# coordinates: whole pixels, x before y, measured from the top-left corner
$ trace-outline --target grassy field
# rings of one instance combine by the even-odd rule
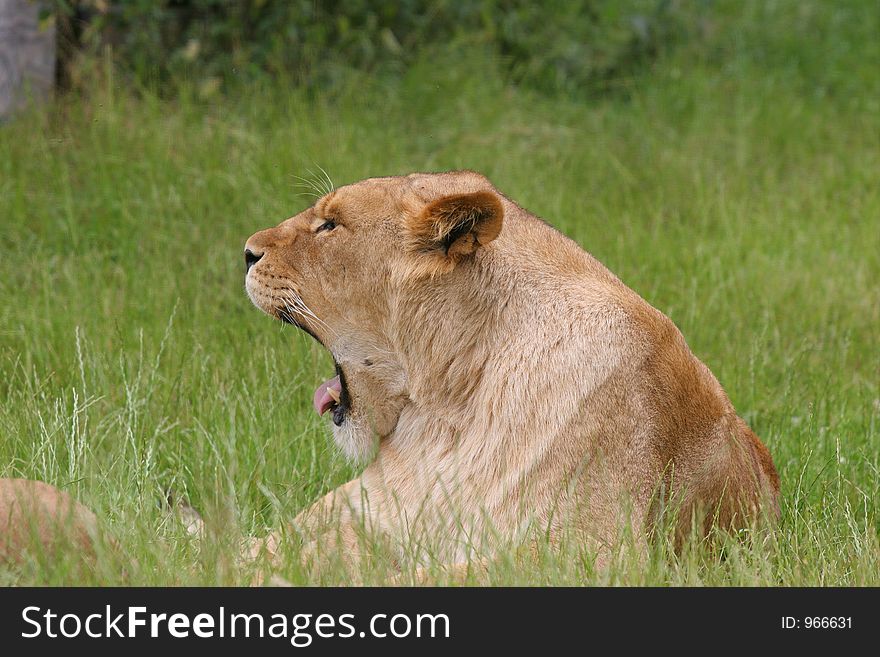
[[[673,558],[661,549],[645,564],[622,561],[602,573],[583,566],[576,549],[523,565],[503,554],[485,581],[495,584],[879,585],[880,581],[880,71],[874,3],[802,5],[765,17],[757,4],[738,18],[741,31],[719,35],[699,57],[684,49],[602,99],[548,98],[506,86],[491,59],[472,52],[466,65],[451,57],[417,64],[398,81],[366,83],[324,97],[257,85],[209,102],[185,95],[171,102],[128,90],[107,70],[85,91],[0,128],[0,476],[43,479],[66,490],[95,510],[132,559],[125,567],[112,558],[78,575],[65,561],[0,570],[5,583],[206,584],[246,583],[248,577],[226,557],[242,535],[264,533],[355,473],[331,447],[328,429],[311,408],[311,391],[331,372],[330,358],[304,335],[269,319],[251,306],[243,290],[243,243],[250,234],[295,213],[311,202],[298,180],[323,167],[338,185],[368,176],[469,167],[487,174],[501,190],[579,242],[679,326],[696,354],[716,373],[738,410],[771,449],[782,479],[783,517],[772,549],[758,553],[732,548],[723,563],[696,553]],[[187,497],[217,532],[217,541],[198,547],[159,507],[168,486]],[[283,575],[295,583],[315,582],[291,554]],[[382,583],[388,573],[379,565],[364,572],[364,581]]]

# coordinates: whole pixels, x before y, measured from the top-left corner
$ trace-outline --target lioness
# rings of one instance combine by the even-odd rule
[[[350,458],[369,462],[361,476],[326,495],[293,523],[312,540],[326,539],[350,560],[358,557],[358,534],[365,528],[390,540],[404,558],[419,560],[428,554],[451,563],[463,562],[501,542],[519,542],[531,526],[551,541],[571,530],[602,560],[626,532],[649,537],[665,509],[675,505],[679,537],[716,526],[739,529],[778,512],[779,480],[768,450],[737,414],[716,378],[691,352],[675,325],[571,240],[500,193],[485,176],[469,171],[368,179],[336,189],[299,214],[250,237],[245,246],[247,294],[260,310],[309,334],[331,352],[337,372],[314,392],[315,411],[332,419],[334,441]]]

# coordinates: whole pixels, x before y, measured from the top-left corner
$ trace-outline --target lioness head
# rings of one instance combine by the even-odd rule
[[[500,235],[504,210],[501,198],[488,179],[471,171],[368,179],[330,192],[304,211],[248,238],[245,248],[247,294],[256,306],[275,318],[303,329],[330,351],[336,365],[336,376],[317,387],[313,402],[318,414],[332,413],[335,441],[351,458],[367,458],[378,440],[392,432],[409,398],[407,375],[397,350],[401,327],[394,326],[402,291],[446,275]]]

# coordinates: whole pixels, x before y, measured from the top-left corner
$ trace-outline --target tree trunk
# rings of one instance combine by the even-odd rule
[[[0,0],[0,119],[7,117],[30,101],[41,102],[50,96],[54,85],[55,57],[55,32],[54,19],[41,28],[40,23],[40,11],[43,6],[40,2],[29,0]]]

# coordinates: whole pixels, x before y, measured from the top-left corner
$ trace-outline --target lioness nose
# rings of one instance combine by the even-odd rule
[[[244,252],[246,267],[246,272],[263,257],[263,253],[258,253],[254,251],[247,247]]]

